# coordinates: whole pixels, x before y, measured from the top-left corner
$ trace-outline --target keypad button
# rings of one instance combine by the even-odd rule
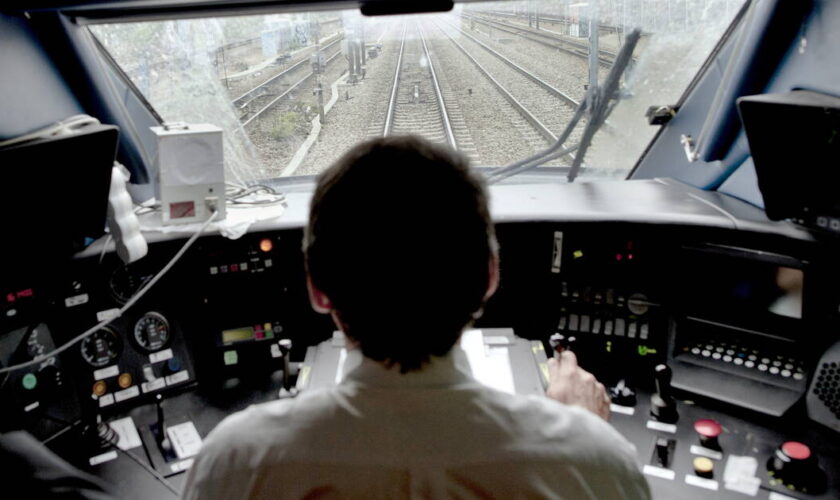
[[[774,375],[779,374],[780,371],[778,367],[774,366],[773,366],[769,368],[769,372]]]
[[[732,362],[733,359],[732,356],[728,355],[724,355],[722,359],[723,359],[724,362],[728,362],[726,363]]]
[[[749,360],[745,362],[744,366],[745,366],[748,368],[753,368],[755,365],[754,361],[750,360]]]
[[[758,370],[763,372],[768,370],[768,366],[765,364],[763,363],[758,365]]]
[[[736,365],[740,365],[744,364],[744,360],[741,358],[739,357],[734,359],[734,364]]]

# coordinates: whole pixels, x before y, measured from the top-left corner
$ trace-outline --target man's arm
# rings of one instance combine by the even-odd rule
[[[547,396],[564,404],[580,406],[596,414],[605,420],[609,419],[610,405],[610,400],[605,388],[592,374],[579,367],[575,354],[567,349],[560,354],[559,359],[555,357],[548,360],[549,376],[549,383],[546,392]]]

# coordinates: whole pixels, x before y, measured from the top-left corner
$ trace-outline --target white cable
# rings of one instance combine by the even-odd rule
[[[122,306],[114,316],[101,322],[64,344],[50,352],[37,356],[29,361],[0,369],[0,374],[10,372],[38,364],[65,351],[75,344],[81,341],[120,317],[141,298],[147,293],[149,289],[167,273],[218,215],[218,211],[214,211],[211,215],[202,225],[187,241],[165,266],[130,299]]]
[[[88,115],[81,114],[72,116],[64,120],[27,134],[16,137],[0,142],[0,147],[9,146],[41,138],[53,137],[71,134],[87,126],[99,124],[99,120]]]

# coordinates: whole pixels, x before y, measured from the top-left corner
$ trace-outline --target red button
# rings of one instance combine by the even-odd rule
[[[807,445],[797,442],[793,441],[789,441],[782,444],[782,451],[789,457],[793,459],[799,460],[803,460],[808,459],[811,455],[810,449]]]
[[[695,431],[702,436],[708,438],[714,438],[719,436],[722,431],[721,425],[716,421],[712,419],[702,419],[695,421],[694,426]]]

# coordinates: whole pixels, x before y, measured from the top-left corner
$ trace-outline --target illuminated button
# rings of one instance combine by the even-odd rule
[[[722,357],[723,361],[729,363],[727,362],[732,362],[733,358],[729,355],[726,355]]]
[[[755,364],[753,361],[749,360],[744,363],[745,368],[746,367],[748,368],[752,368],[756,365]]]
[[[29,390],[33,390],[37,385],[38,380],[36,374],[28,373],[22,377],[21,383],[24,389]]]
[[[793,459],[798,460],[805,460],[811,457],[811,453],[810,448],[805,444],[794,441],[789,441],[782,444],[781,449],[784,454]]]
[[[791,375],[791,371],[786,369],[785,369],[781,371],[781,375],[786,378],[789,378]]]
[[[774,375],[779,374],[780,371],[778,367],[774,366],[773,366],[769,368],[769,372]]]
[[[179,372],[182,368],[182,362],[178,357],[174,357],[167,360],[166,369],[170,374]]]
[[[240,263],[240,270],[243,271],[247,271],[248,269],[248,264],[247,262],[244,262]]]
[[[589,315],[581,315],[580,322],[580,332],[584,333],[588,333],[590,329],[590,323],[591,319]]]
[[[640,333],[639,337],[643,340],[647,340],[649,335],[649,327],[648,323],[643,323],[640,328]]]
[[[627,332],[627,336],[630,338],[635,338],[637,334],[637,323],[631,321],[628,325]]]
[[[748,357],[748,359],[752,361],[756,361],[757,360],[757,356],[754,354],[750,354]]]
[[[801,380],[804,378],[804,374],[800,372],[797,372],[793,374],[793,378],[796,380]]]
[[[118,383],[119,387],[124,389],[130,387],[133,382],[133,377],[128,373],[121,373],[118,378]]]
[[[733,361],[735,365],[740,365],[744,364],[744,362],[743,358],[738,357],[733,360]]]
[[[707,344],[705,347],[705,349],[710,351],[714,349],[714,346],[710,344]]]
[[[792,370],[794,367],[794,365],[790,363],[786,363],[785,365],[785,369],[790,370]]]
[[[596,334],[600,334],[601,332],[601,319],[599,318],[594,318],[592,322],[592,324],[591,333]]]
[[[777,360],[774,360],[772,363],[772,365],[776,367],[780,367],[782,365],[781,361]]]
[[[227,273],[228,271],[228,267],[227,265],[224,265],[220,266],[220,272],[223,273]]]
[[[712,358],[716,360],[720,359],[721,358],[721,354],[719,352],[715,352],[712,354]]]
[[[695,473],[698,476],[706,478],[713,478],[713,473],[714,465],[713,461],[706,457],[695,457],[692,462]]]
[[[724,352],[724,348],[722,347],[717,347],[715,350],[720,353]]]
[[[728,349],[727,351],[726,349],[726,354],[731,356],[734,355],[735,351],[732,349]]]
[[[565,315],[560,317],[558,325],[558,330],[565,330],[567,327],[568,318]]]
[[[239,270],[239,265],[237,264],[231,264],[230,267],[230,271],[233,272],[238,272]]]
[[[569,322],[568,329],[571,331],[577,331],[579,328],[579,316],[576,314],[571,314],[569,317]]]
[[[770,363],[770,359],[765,357],[761,359],[761,363],[764,364],[768,364]]]
[[[211,266],[209,269],[210,274],[213,275],[218,274],[219,270],[217,266]]]
[[[99,380],[94,383],[93,388],[93,394],[100,397],[107,393],[107,385],[104,380]]]
[[[264,252],[270,252],[273,248],[273,242],[268,238],[264,238],[260,241],[259,246],[260,250]]]
[[[606,320],[604,323],[604,334],[607,335],[612,335],[613,331],[613,324],[612,320]]]
[[[272,259],[265,259],[264,263],[264,267],[269,268],[267,267],[272,267],[273,264]]]
[[[703,350],[701,353],[702,356],[705,357],[709,357],[711,353],[710,352],[709,350]]]
[[[696,355],[700,354],[701,350],[699,349],[701,348],[695,347],[691,349],[691,353]]]
[[[758,366],[758,370],[763,372],[768,370],[768,366],[765,364],[759,364]]]

